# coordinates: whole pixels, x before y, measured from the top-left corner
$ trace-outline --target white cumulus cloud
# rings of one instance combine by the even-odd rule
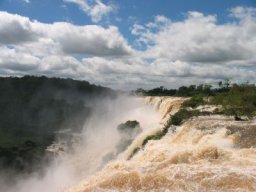
[[[170,21],[157,32],[151,30],[146,26],[139,26],[140,29],[146,28],[138,33],[138,26],[135,25],[132,31],[134,34],[139,36],[138,40],[145,43],[148,48],[147,53],[148,57],[157,58],[167,58],[172,61],[180,60],[185,62],[225,64],[225,63],[233,61],[242,61],[256,59],[255,55],[256,51],[256,35],[256,25],[255,18],[249,16],[234,23],[218,24],[216,15],[207,15],[197,12],[189,12],[186,19],[183,21],[174,22]]]
[[[61,22],[50,24],[41,23],[37,21],[31,21],[29,18],[4,12],[0,12],[0,44],[11,44],[18,45],[17,49],[29,52],[32,54],[37,51],[37,54],[52,54],[57,52],[65,54],[77,54],[94,55],[113,56],[130,54],[132,50],[128,43],[120,33],[117,27],[111,26],[105,28],[98,25],[92,25],[78,26],[65,22]]]
[[[103,16],[105,16],[114,11],[114,7],[112,5],[108,5],[104,4],[101,0],[63,0],[64,2],[77,4],[83,12],[87,14],[87,15],[91,17],[92,21],[96,23],[102,20]]]
[[[176,87],[186,84],[213,83],[228,78],[235,82],[256,82],[256,23],[255,8],[237,7],[229,10],[230,22],[218,23],[218,15],[208,15],[195,11],[188,12],[184,20],[174,21],[164,16],[158,15],[149,23],[135,23],[131,31],[137,42],[144,46],[142,50],[132,48],[116,26],[103,27],[99,25],[88,25],[80,26],[65,22],[58,22],[49,24],[33,21],[26,17],[5,12],[0,12],[0,75],[21,75],[25,74],[44,75],[88,80],[90,82],[118,88],[134,89],[139,87],[150,88],[157,86]]]

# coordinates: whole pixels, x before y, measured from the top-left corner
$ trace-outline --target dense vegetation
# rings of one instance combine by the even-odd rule
[[[220,111],[215,111],[218,113],[227,115],[242,116],[246,116],[251,117],[256,115],[256,85],[247,83],[243,84],[231,84],[230,80],[223,81],[225,82],[219,81],[219,87],[214,88],[210,85],[205,84],[197,85],[183,86],[177,89],[172,89],[168,90],[163,87],[161,87],[149,90],[137,89],[134,93],[138,95],[151,96],[170,96],[191,97],[191,99],[185,102],[182,107],[185,108],[189,107],[194,108],[198,107],[200,105],[220,105],[224,108]],[[177,113],[184,115],[184,110],[183,113]]]
[[[202,94],[198,95],[194,95],[191,99],[183,103],[183,108],[189,107],[194,108],[198,107],[200,105],[221,105],[223,109],[214,111],[214,113],[227,115],[231,115],[237,117],[242,116],[246,116],[249,118],[256,116],[256,86],[252,84],[233,84],[232,86],[228,87],[228,90],[224,92],[219,93],[215,93],[214,96],[209,97],[207,98]]]
[[[93,101],[98,98],[109,97],[115,96],[115,93],[110,89],[90,84],[85,81],[77,81],[68,79],[26,76],[21,78],[13,77],[6,78],[1,76],[0,81],[0,163],[1,167],[12,168],[16,171],[23,172],[28,172],[38,168],[39,163],[45,160],[45,149],[54,139],[55,133],[61,129],[66,129],[71,128],[75,131],[80,131],[86,119],[90,114],[93,106]]]
[[[182,86],[177,89],[167,89],[162,86],[149,90],[145,90],[141,88],[140,88],[132,92],[137,95],[150,96],[181,96],[188,97],[201,95],[208,96],[213,96],[219,93],[228,92],[230,89],[230,84],[231,84],[229,80],[227,80],[223,82],[221,80],[219,83],[219,87],[217,88],[212,88],[212,85],[207,84],[195,85],[186,86]]]

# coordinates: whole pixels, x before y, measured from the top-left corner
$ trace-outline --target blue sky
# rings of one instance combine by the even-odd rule
[[[3,52],[0,56],[0,76],[15,75],[20,76],[25,74],[67,77],[86,80],[115,88],[131,88],[143,87],[148,88],[163,85],[169,87],[176,87],[183,84],[196,83],[213,83],[222,79],[229,78],[237,81],[256,80],[251,78],[255,71],[255,54],[254,44],[256,48],[254,36],[256,32],[255,27],[256,0],[218,0],[214,1],[196,0],[109,0],[0,0],[0,41],[0,48]]]

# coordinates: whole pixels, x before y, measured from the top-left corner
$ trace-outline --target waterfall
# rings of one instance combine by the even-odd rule
[[[256,142],[255,137],[256,125],[256,121],[249,121],[239,122],[230,117],[215,115],[210,116],[196,117],[189,120],[182,125],[176,128],[176,132],[169,132],[161,140],[150,140],[145,147],[137,153],[129,161],[124,158],[120,158],[107,164],[103,169],[74,187],[66,191],[69,192],[104,191],[208,191],[215,192],[220,191],[256,191]],[[185,99],[166,97],[145,97],[147,103],[155,107],[161,115],[162,121],[169,113],[174,113]],[[141,140],[147,135],[154,133],[154,128],[150,131],[144,132],[134,141],[132,145],[137,146],[141,145]],[[156,130],[161,128],[161,120],[159,126]]]

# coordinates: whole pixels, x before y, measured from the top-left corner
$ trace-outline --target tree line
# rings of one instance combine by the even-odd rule
[[[99,99],[109,97],[115,97],[116,92],[108,88],[94,85],[86,81],[78,81],[70,79],[53,78],[29,76],[25,76],[21,78],[15,77],[0,77],[0,168],[12,169],[18,172],[30,172],[38,168],[42,161],[49,160],[45,158],[45,148],[54,141],[56,132],[63,129],[70,129],[77,132],[81,131],[85,122],[92,112],[93,102]]]

